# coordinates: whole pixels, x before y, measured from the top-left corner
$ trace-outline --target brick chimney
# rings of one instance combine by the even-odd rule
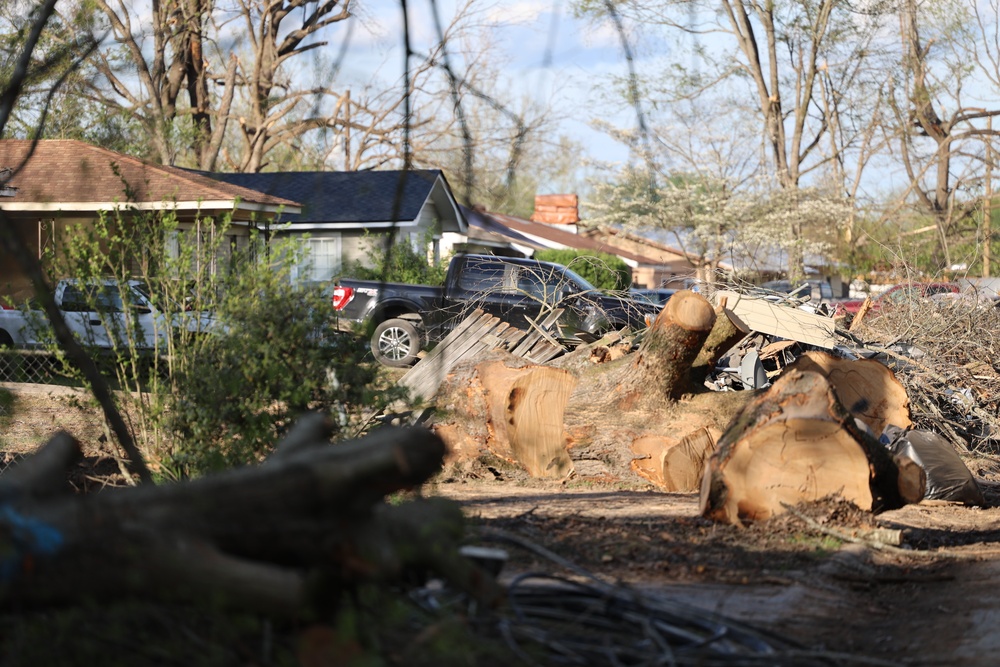
[[[534,212],[531,217],[532,221],[556,225],[574,225],[579,222],[578,203],[578,196],[574,194],[550,194],[548,195],[536,195]]]

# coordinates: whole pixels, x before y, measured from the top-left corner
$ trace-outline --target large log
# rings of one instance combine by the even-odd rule
[[[838,494],[863,509],[877,511],[896,508],[922,498],[926,483],[923,470],[891,455],[839,402],[831,385],[820,373],[792,370],[784,373],[771,387],[748,404],[720,439],[703,476],[700,498],[701,512],[705,517],[722,522],[738,524],[782,514],[787,506]]]
[[[881,363],[872,359],[849,360],[819,351],[807,351],[787,368],[820,373],[830,382],[839,401],[846,409],[865,423],[877,437],[881,435],[887,426],[892,425],[904,429],[911,425],[908,394],[902,384],[891,370]]]
[[[296,430],[268,464],[228,471],[181,483],[108,490],[86,496],[55,496],[54,470],[71,462],[75,447],[70,436],[58,435],[38,456],[0,476],[0,555],[0,608],[25,608],[77,601],[139,596],[148,599],[209,600],[279,614],[304,615],[323,592],[310,588],[313,582],[326,581],[335,588],[365,579],[391,578],[409,566],[431,569],[477,595],[492,599],[496,593],[457,553],[463,523],[459,507],[446,501],[394,507],[384,503],[384,495],[420,484],[440,469],[445,449],[441,440],[425,429],[383,429],[357,442],[332,445],[323,436],[328,426],[319,418]],[[29,483],[37,482],[42,492],[37,494]]]
[[[638,456],[631,462],[631,467],[637,474],[646,479],[662,490],[668,492],[690,492],[698,490],[706,462],[715,449],[715,440],[707,428],[700,428],[680,439],[659,435],[645,435],[635,439],[631,445],[632,452]]]
[[[480,362],[460,365],[444,380],[438,395],[437,404],[444,414],[434,428],[448,445],[452,457],[473,458],[484,452],[475,443],[496,456],[524,467],[532,476],[563,478],[572,473],[573,465],[566,448],[564,412],[569,397],[578,380],[567,371],[549,366],[537,365],[497,354]]]

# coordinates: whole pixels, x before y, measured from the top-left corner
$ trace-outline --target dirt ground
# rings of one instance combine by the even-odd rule
[[[741,528],[712,523],[700,518],[696,494],[666,494],[638,485],[629,487],[574,480],[560,483],[531,480],[494,468],[438,479],[421,491],[460,502],[469,520],[471,541],[505,548],[510,557],[501,576],[506,580],[526,571],[567,574],[567,565],[527,549],[524,544],[541,546],[596,576],[751,623],[816,651],[832,651],[884,662],[870,664],[993,666],[1000,662],[1000,514],[1000,477],[992,460],[968,462],[979,479],[988,503],[982,509],[930,501],[875,516],[833,499],[798,509],[795,513]],[[31,449],[60,427],[69,430],[84,442],[92,465],[110,460],[100,441],[103,431],[90,410],[76,406],[78,398],[20,391],[13,402],[0,403],[0,463]],[[876,529],[901,532],[901,546],[891,546],[868,537]],[[509,533],[517,537],[522,546],[496,540]]]

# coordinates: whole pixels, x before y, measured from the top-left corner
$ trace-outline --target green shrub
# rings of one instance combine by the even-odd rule
[[[218,304],[216,316],[225,333],[210,336],[175,377],[169,420],[173,441],[167,463],[175,475],[188,475],[262,460],[292,422],[304,412],[314,410],[331,416],[342,427],[348,425],[352,411],[393,398],[382,391],[377,395],[369,388],[379,372],[376,365],[362,362],[367,349],[350,336],[333,331],[329,300],[319,287],[293,288],[283,267],[255,265],[230,280]]]
[[[604,290],[627,290],[632,284],[631,270],[621,258],[607,253],[566,249],[547,249],[534,252],[534,259],[562,264],[568,267],[599,289]]]
[[[430,262],[426,251],[418,251],[411,243],[399,240],[389,243],[389,235],[366,234],[364,241],[368,248],[368,254],[372,259],[372,266],[366,266],[357,261],[344,273],[352,278],[409,284],[418,284],[440,286],[444,284],[449,262],[443,260],[436,263]],[[422,248],[427,248],[430,240],[426,238],[418,245]]]

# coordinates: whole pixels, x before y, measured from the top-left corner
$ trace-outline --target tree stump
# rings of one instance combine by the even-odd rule
[[[674,294],[649,328],[639,349],[633,356],[630,366],[623,372],[619,382],[617,404],[620,409],[631,409],[642,403],[674,401],[692,389],[691,368],[716,322],[716,313],[707,300],[699,294],[686,289]]]
[[[702,515],[713,520],[734,524],[767,518],[785,512],[785,506],[837,494],[865,510],[878,511],[895,508],[922,499],[926,483],[923,470],[893,456],[855,420],[839,402],[830,383],[820,373],[792,370],[784,373],[769,390],[753,399],[737,417],[720,439],[716,453],[710,459],[702,480],[700,506]]]

